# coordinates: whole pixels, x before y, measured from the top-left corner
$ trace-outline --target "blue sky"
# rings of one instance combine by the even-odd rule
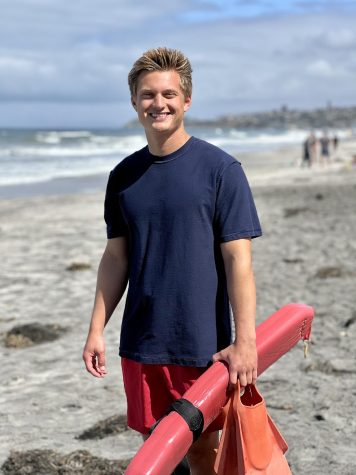
[[[4,0],[1,7],[0,28],[0,127],[118,127],[136,116],[130,105],[127,84],[127,74],[132,64],[143,51],[156,46],[165,46],[179,48],[189,56],[193,67],[193,105],[189,113],[191,117],[212,118],[223,115],[277,108],[284,104],[294,108],[324,107],[328,101],[336,105],[356,105],[356,2],[345,0],[336,1],[248,0],[132,0],[81,0]]]

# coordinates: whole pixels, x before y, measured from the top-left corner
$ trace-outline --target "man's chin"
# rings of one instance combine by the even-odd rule
[[[167,122],[156,122],[151,124],[152,129],[159,132],[162,131],[162,132],[169,131],[171,128],[171,124]]]

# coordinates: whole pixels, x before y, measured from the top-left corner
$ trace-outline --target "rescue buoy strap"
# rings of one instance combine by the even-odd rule
[[[167,415],[171,412],[177,412],[185,421],[193,434],[193,442],[197,440],[201,434],[203,430],[204,426],[204,417],[201,411],[189,401],[183,398],[181,398],[172,403],[168,410],[166,414]],[[152,433],[155,428],[159,423],[163,419],[161,418],[151,427],[149,432]]]

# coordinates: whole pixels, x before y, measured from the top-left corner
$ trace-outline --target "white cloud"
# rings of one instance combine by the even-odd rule
[[[330,77],[334,75],[335,71],[332,66],[329,62],[322,59],[318,59],[307,66],[306,71],[312,75],[318,76],[321,77]]]
[[[341,29],[327,31],[325,35],[322,39],[327,46],[334,48],[355,48],[356,44],[356,36],[354,32],[350,29],[339,28]]]
[[[0,69],[2,74],[8,74],[15,73],[19,72],[19,73],[31,71],[33,67],[34,62],[26,59],[9,57],[3,56],[5,57],[0,57]]]

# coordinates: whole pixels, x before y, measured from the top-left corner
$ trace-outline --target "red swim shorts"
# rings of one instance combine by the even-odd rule
[[[124,358],[121,358],[124,385],[127,399],[127,423],[129,427],[143,434],[148,434],[151,426],[159,419],[166,414],[168,407],[177,399],[181,398],[190,387],[207,368],[190,367],[175,365],[167,365],[145,364]],[[222,429],[221,421],[215,421],[208,427],[208,432]]]

